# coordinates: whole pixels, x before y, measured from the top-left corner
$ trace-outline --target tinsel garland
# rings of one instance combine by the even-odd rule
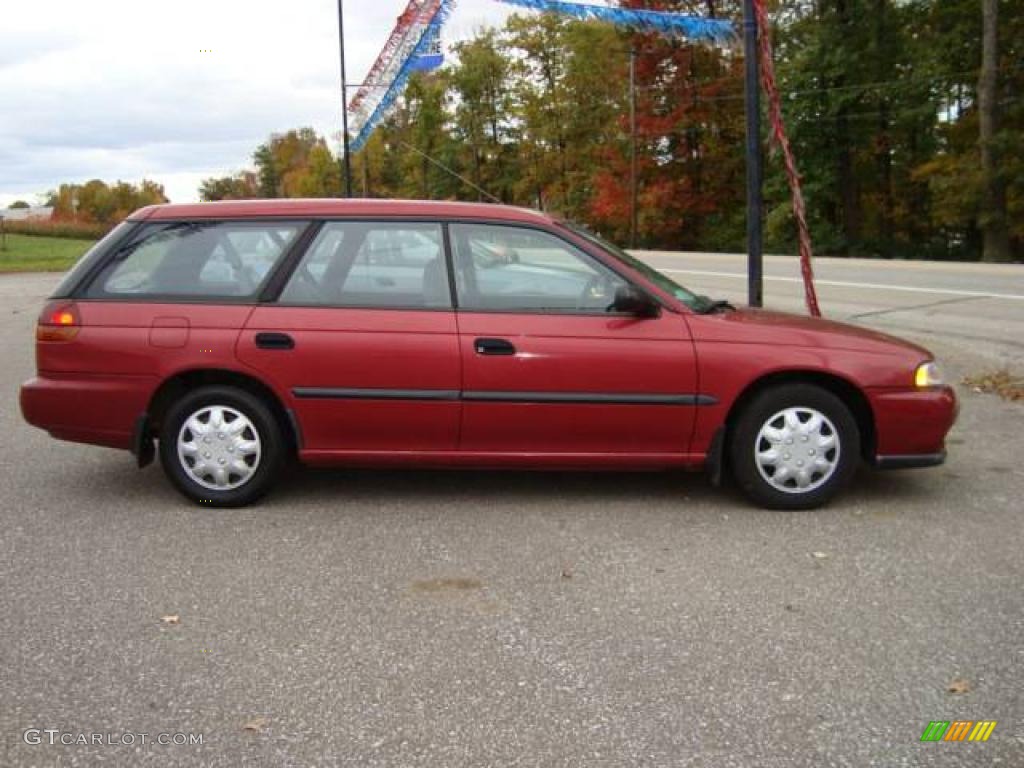
[[[732,23],[726,20],[712,19],[669,12],[635,9],[552,0],[497,0],[503,3],[538,11],[555,13],[582,19],[596,19],[631,28],[637,31],[657,33],[664,35],[726,44],[735,40],[735,30]]]
[[[403,90],[414,69],[415,58],[428,51],[431,42],[430,27],[435,24],[442,25],[447,19],[454,7],[454,0],[442,0],[437,12],[426,24],[418,41],[408,54],[385,92],[350,144],[350,152],[356,152],[363,148],[370,136]]]

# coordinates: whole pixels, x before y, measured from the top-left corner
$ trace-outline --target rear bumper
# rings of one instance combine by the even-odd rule
[[[24,383],[20,392],[20,405],[23,417],[30,424],[46,431],[58,439],[124,449],[132,449],[136,420],[145,410],[156,383],[155,378],[146,376],[103,376],[88,374],[44,373]]]
[[[876,438],[874,466],[883,469],[917,468],[941,465],[946,459],[945,438],[959,414],[959,405],[954,391],[949,387],[927,389],[867,390],[875,418]]]

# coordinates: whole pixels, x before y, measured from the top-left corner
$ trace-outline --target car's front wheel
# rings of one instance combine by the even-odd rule
[[[191,500],[207,505],[229,507],[241,506],[256,500],[268,491],[279,471],[284,449],[280,428],[268,407],[260,398],[236,387],[213,386],[201,388],[187,394],[173,404],[163,420],[160,432],[160,457],[164,471],[175,487]]]
[[[860,436],[857,424],[848,407],[835,395],[819,387],[808,384],[791,384],[764,390],[748,403],[734,423],[730,440],[730,456],[733,473],[742,490],[759,505],[775,509],[810,509],[828,502],[841,490],[855,471],[860,457]]]

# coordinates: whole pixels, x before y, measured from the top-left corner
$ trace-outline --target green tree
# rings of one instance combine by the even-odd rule
[[[244,171],[228,176],[207,178],[202,181],[199,190],[200,199],[204,201],[236,200],[256,198],[260,196],[260,186],[257,174],[251,171]]]
[[[477,186],[507,201],[511,199],[503,169],[508,160],[508,122],[510,118],[509,75],[509,60],[502,50],[494,30],[487,30],[474,39],[454,46],[458,61],[451,71],[450,80],[455,96],[454,119],[455,137],[462,148],[459,159],[460,164],[470,170],[470,177]],[[485,199],[482,192],[476,189],[477,200]]]

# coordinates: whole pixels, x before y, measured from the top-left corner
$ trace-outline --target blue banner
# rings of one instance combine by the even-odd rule
[[[428,71],[440,67],[444,61],[443,49],[441,42],[441,24],[433,23],[427,29],[424,35],[423,51],[412,58],[410,68],[414,71]]]

